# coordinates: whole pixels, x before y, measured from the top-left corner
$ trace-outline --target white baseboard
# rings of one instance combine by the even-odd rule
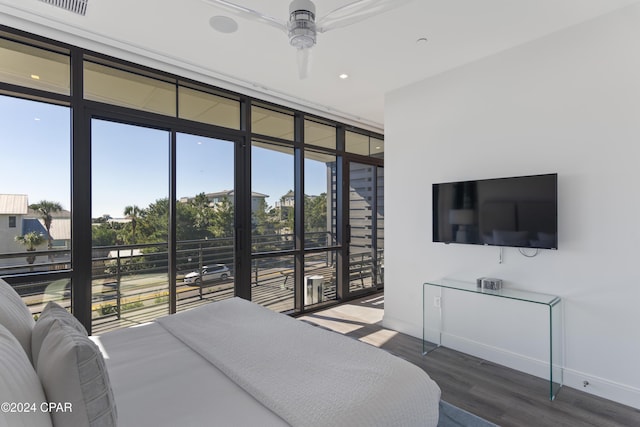
[[[585,373],[565,368],[564,371],[564,385],[573,388],[638,409],[640,409],[640,389],[627,385],[612,381]],[[584,384],[585,380],[587,383],[586,387]]]
[[[442,337],[443,346],[535,376],[544,379],[549,380],[549,367],[548,362],[532,358],[500,348],[494,347],[465,338],[444,333]],[[624,384],[602,378],[589,374],[567,368],[563,369],[563,386],[573,388],[635,408],[640,409],[640,389]],[[422,339],[422,328],[418,325],[408,323],[399,319],[389,317],[385,315],[382,322],[385,328],[401,332]],[[586,380],[587,386],[583,386]]]
[[[443,345],[458,351],[468,354],[547,380],[549,379],[549,362],[535,359],[500,348],[493,347],[464,338],[443,334]],[[629,406],[640,409],[640,389],[624,384],[612,381],[589,374],[570,369],[565,367],[562,372],[563,380],[563,386],[572,388]],[[584,387],[584,381],[587,381],[588,385]]]
[[[422,339],[422,327],[413,323],[409,323],[399,319],[393,318],[387,315],[385,310],[382,322],[384,328],[389,329]]]
[[[547,380],[549,379],[549,361],[538,360],[524,355],[508,351],[502,348],[491,346],[466,338],[444,333],[442,334],[442,345],[449,348],[495,363]]]

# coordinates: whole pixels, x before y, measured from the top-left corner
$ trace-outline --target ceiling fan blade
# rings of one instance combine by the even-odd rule
[[[399,7],[404,5],[414,0],[357,0],[333,10],[316,21],[317,26],[316,29],[320,33],[347,26]]]
[[[204,2],[214,6],[219,7],[240,17],[259,22],[272,26],[286,32],[288,31],[287,22],[264,14],[249,8],[224,0],[203,0]]]
[[[300,48],[296,49],[297,53],[297,60],[299,76],[300,79],[304,79],[308,76],[310,68],[311,62],[311,48]]]

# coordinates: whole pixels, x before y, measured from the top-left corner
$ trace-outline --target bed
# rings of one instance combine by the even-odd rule
[[[107,333],[98,337],[82,338],[82,326],[63,309],[50,302],[38,321],[32,324],[26,318],[18,331],[13,324],[14,341],[24,348],[23,354],[37,360],[34,364],[35,377],[42,386],[41,394],[25,395],[24,390],[12,395],[3,389],[16,379],[0,379],[0,399],[29,399],[41,402],[73,402],[73,414],[53,410],[45,411],[52,423],[35,424],[34,414],[3,414],[8,425],[43,425],[196,426],[209,425],[232,426],[437,426],[440,389],[423,370],[380,349],[272,311],[239,298],[233,298],[158,319],[148,324]],[[75,358],[90,352],[89,384],[64,395],[57,388],[71,389],[66,377],[76,377],[76,372],[63,367],[64,378],[50,359],[64,338],[55,335],[61,331],[82,342],[83,350],[72,352]],[[7,347],[7,333],[0,330],[0,350]],[[7,301],[7,285],[0,289],[0,305]],[[0,313],[0,324],[16,323],[15,319],[6,319]],[[32,374],[27,382],[31,388],[37,386]],[[20,415],[32,422],[20,424],[16,415]],[[30,327],[31,333],[30,348],[25,337]],[[62,355],[64,365],[70,357],[68,351]]]

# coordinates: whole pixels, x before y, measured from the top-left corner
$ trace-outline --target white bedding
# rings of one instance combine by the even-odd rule
[[[221,426],[259,426],[280,427],[288,424],[253,398],[203,358],[187,347],[155,322],[143,326],[110,332],[96,338],[103,351],[116,403],[119,427],[148,427],[176,426],[180,427]]]
[[[238,298],[233,298],[162,318],[150,325],[105,334],[101,338],[117,405],[120,425],[182,425],[260,426],[271,425],[320,426],[437,426],[440,389],[421,369],[384,351],[329,331],[320,329]]]

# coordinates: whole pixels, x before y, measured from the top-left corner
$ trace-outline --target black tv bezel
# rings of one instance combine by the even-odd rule
[[[463,245],[478,246],[510,247],[522,249],[558,250],[558,173],[545,173],[538,174],[511,176],[470,180],[441,182],[432,183],[432,243],[457,244]],[[436,240],[437,231],[438,223],[437,225],[436,198],[436,186],[495,181],[508,180],[526,178],[546,177],[552,175],[555,179],[554,192],[555,200],[555,223],[556,233],[555,246],[543,247],[545,246],[531,246],[513,245],[497,244],[482,242],[461,242],[453,240],[449,241],[441,240]]]

